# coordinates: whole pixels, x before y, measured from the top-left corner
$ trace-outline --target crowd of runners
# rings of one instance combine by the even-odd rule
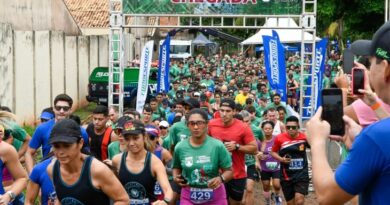
[[[361,90],[362,97],[344,108],[347,127],[346,136],[332,136],[345,144],[346,158],[334,175],[327,161],[325,145],[329,137],[329,123],[320,120],[322,107],[307,124],[308,133],[302,132],[299,116],[296,111],[299,107],[300,59],[294,55],[287,58],[287,102],[281,102],[281,95],[270,89],[264,67],[263,57],[255,58],[238,55],[217,55],[210,57],[200,55],[181,61],[173,61],[170,70],[172,88],[166,93],[158,93],[144,106],[142,114],[131,108],[124,111],[123,116],[119,116],[116,108],[97,105],[92,114],[92,122],[82,125],[79,116],[72,115],[73,99],[64,93],[55,97],[52,107],[43,110],[40,116],[41,123],[31,137],[15,122],[16,117],[8,107],[0,107],[0,166],[3,171],[0,176],[3,182],[0,188],[0,204],[35,204],[38,197],[41,204],[86,205],[113,204],[138,204],[171,205],[210,204],[214,205],[235,204],[278,204],[299,205],[304,204],[310,182],[307,149],[311,148],[313,169],[313,181],[318,199],[323,204],[341,204],[352,199],[352,203],[371,204],[385,204],[389,202],[389,153],[385,151],[390,142],[386,137],[389,133],[387,116],[390,110],[390,96],[387,90],[390,82],[390,23],[379,28],[372,41],[359,41],[351,45],[356,54],[368,57],[370,65],[355,64],[367,70],[366,90]],[[339,86],[348,94],[348,78],[340,72],[340,56],[332,53],[326,63],[324,87]],[[255,183],[261,183],[264,201],[254,200]],[[360,194],[359,200],[352,198]],[[42,157],[37,156],[41,149]]]

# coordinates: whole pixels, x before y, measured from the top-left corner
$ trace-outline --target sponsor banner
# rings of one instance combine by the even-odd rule
[[[305,98],[304,101],[304,107],[307,107],[312,106],[314,109],[314,113],[311,113],[309,109],[304,109],[303,116],[306,117],[310,117],[314,114],[318,107],[322,105],[321,98],[321,91],[323,88],[323,75],[325,71],[325,64],[326,52],[328,40],[325,38],[320,41],[321,42],[316,43],[316,47],[315,58],[316,59],[314,68],[310,68],[310,73],[314,72],[315,75],[313,80],[310,78],[307,79],[308,83],[307,82],[308,85],[313,84],[313,92],[310,87],[306,88],[305,95],[307,96],[311,95],[314,91],[314,103],[313,101],[312,103],[310,98]]]
[[[302,0],[235,0],[123,0],[123,13],[128,14],[193,14],[214,15],[218,14],[229,15],[248,15],[281,14],[302,14]]]
[[[264,54],[264,58],[267,77],[269,81],[270,86],[272,90],[281,95],[282,101],[287,102],[287,85],[286,68],[285,61],[284,48],[280,41],[277,32],[273,31],[273,36],[263,36]]]
[[[146,99],[148,91],[148,84],[152,58],[153,52],[153,48],[154,42],[152,41],[148,41],[144,47],[142,51],[141,58],[139,74],[138,86],[137,95],[137,99],[136,110],[140,113],[142,113]]]
[[[162,92],[166,93],[169,91],[170,85],[169,78],[170,58],[170,37],[171,36],[167,35],[166,39],[160,47],[159,62],[159,66],[157,84],[157,93]]]

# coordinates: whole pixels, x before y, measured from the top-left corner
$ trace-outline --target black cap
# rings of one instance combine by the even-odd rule
[[[128,116],[125,115],[125,116],[120,117],[117,121],[115,125],[115,129],[123,129],[124,125],[128,120],[132,120],[132,118]]]
[[[235,100],[233,100],[229,98],[226,98],[222,100],[220,106],[223,107],[221,106],[226,106],[232,108],[234,110],[236,105],[234,101]]]
[[[185,100],[184,105],[189,105],[190,107],[190,109],[196,108],[200,108],[200,104],[198,100],[194,98],[190,98],[187,100]]]
[[[357,55],[370,56],[375,56],[389,61],[390,63],[390,21],[381,26],[375,33],[373,36],[372,40],[358,40],[352,43],[351,45],[351,49],[353,53]]]
[[[122,135],[126,135],[128,134],[132,135],[136,135],[140,134],[145,133],[145,127],[143,123],[137,120],[128,120],[123,124]]]
[[[81,129],[79,125],[73,120],[69,119],[63,119],[55,124],[51,131],[49,141],[50,144],[61,142],[66,143],[77,143],[81,138]]]

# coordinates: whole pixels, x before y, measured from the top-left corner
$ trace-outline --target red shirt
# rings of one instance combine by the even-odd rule
[[[222,119],[214,119],[209,122],[208,129],[208,134],[213,137],[222,141],[223,142],[235,141],[237,143],[241,145],[245,145],[255,141],[253,133],[248,125],[238,120],[234,119],[232,124],[228,126],[224,126]],[[245,153],[238,151],[232,151],[232,157],[233,167],[232,165],[234,176],[233,174],[233,179],[239,179],[246,178],[245,163]]]

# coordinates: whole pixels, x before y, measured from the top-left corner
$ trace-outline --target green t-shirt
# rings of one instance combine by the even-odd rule
[[[264,137],[262,130],[258,127],[261,125],[257,126],[253,125],[255,124],[251,124],[251,126],[250,126],[253,133],[256,139],[261,140],[259,141],[263,141]]]
[[[168,150],[170,150],[171,142],[169,133],[168,136],[166,136],[163,140],[162,147]]]
[[[200,83],[201,84],[207,85],[205,86],[207,87],[214,86],[214,81],[213,80],[209,80],[203,79],[205,80],[201,80]]]
[[[222,142],[209,136],[207,136],[203,144],[198,147],[194,147],[190,144],[189,139],[184,140],[177,145],[175,149],[173,163],[173,168],[177,168],[182,170],[182,174],[184,178],[188,180],[188,184],[192,187],[203,188],[207,188],[208,181],[213,178],[219,176],[219,168],[226,169],[232,167],[232,162],[231,157],[229,153],[225,147]]]
[[[324,76],[323,78],[323,82],[321,83],[323,83],[323,87],[321,88],[325,89],[330,88],[331,82],[330,84],[330,79],[328,77]]]
[[[7,121],[7,127],[12,130],[12,136],[14,139],[12,144],[17,151],[19,151],[19,150],[23,144],[23,143],[25,140],[27,135],[26,131],[15,122],[11,121]]]
[[[181,121],[176,123],[169,129],[169,133],[170,143],[171,145],[176,146],[179,142],[188,138],[191,134],[191,133],[187,126],[186,125],[185,121]]]
[[[268,103],[267,110],[271,108],[273,108],[277,109],[277,107],[281,106],[285,108],[286,110],[286,104],[284,102],[280,102],[280,104],[279,105],[275,105],[273,102],[269,104]]]
[[[120,146],[119,141],[115,141],[111,143],[110,143],[108,147],[108,156],[111,161],[113,157],[118,154],[121,153],[120,148]]]
[[[245,154],[245,162],[246,166],[250,166],[255,164],[256,162],[254,156],[255,155]]]

